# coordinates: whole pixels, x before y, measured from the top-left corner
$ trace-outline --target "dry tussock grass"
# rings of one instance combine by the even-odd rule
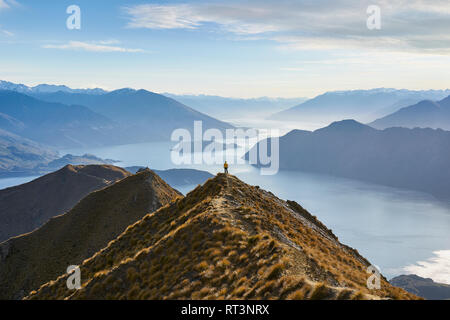
[[[247,185],[233,176],[220,174],[186,196],[148,215],[130,227],[104,249],[85,261],[81,267],[83,275],[82,289],[75,292],[65,289],[65,276],[43,286],[28,298],[35,299],[102,299],[106,297],[113,299],[368,299],[375,295],[382,298],[405,299],[416,297],[392,286],[382,278],[382,289],[374,292],[366,288],[367,275],[365,271],[369,263],[353,249],[341,244],[331,231],[296,203],[281,201],[268,192]]]

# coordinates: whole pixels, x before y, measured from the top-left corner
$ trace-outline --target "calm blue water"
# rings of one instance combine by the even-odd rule
[[[450,250],[450,204],[441,202],[426,194],[374,185],[346,179],[315,174],[283,171],[273,176],[261,176],[258,169],[245,165],[231,165],[230,172],[249,184],[258,185],[283,199],[295,200],[332,229],[342,242],[355,248],[381,270],[388,278],[405,272],[404,267],[416,265],[418,261],[427,261],[426,268],[413,269],[422,276],[429,276],[442,282],[444,275],[449,274],[450,262],[435,258],[435,253]],[[137,165],[148,166],[154,169],[166,169],[178,167],[172,164],[170,156],[170,143],[160,142],[118,146],[97,149],[65,150],[60,153],[70,153],[78,155],[90,153],[99,157],[121,160],[117,165],[123,167]],[[221,170],[221,165],[181,165],[180,167],[187,167],[205,170],[214,174]],[[24,182],[27,178],[0,180],[0,188]],[[176,188],[185,194],[196,186],[185,186]]]

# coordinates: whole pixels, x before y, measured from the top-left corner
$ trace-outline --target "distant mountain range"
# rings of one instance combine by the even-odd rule
[[[325,93],[298,105],[270,116],[269,119],[275,120],[324,123],[347,119],[354,119],[361,122],[369,122],[397,111],[402,108],[426,99],[433,100],[440,100],[450,95],[450,90],[437,90],[417,91],[390,89],[374,89],[370,90],[340,91]]]
[[[423,278],[416,275],[401,275],[390,280],[390,283],[395,286],[402,288],[407,291],[418,296],[431,300],[450,300],[450,285],[438,283],[435,282],[431,279],[427,278]]]
[[[107,246],[109,242],[119,236],[126,228],[142,218],[147,214],[177,199],[181,195],[150,170],[146,170],[138,174],[126,177],[126,173],[122,173],[125,178],[105,188],[91,193],[85,197],[66,213],[53,218],[37,230],[8,240],[0,244],[0,299],[20,299],[33,290],[39,289],[40,285],[56,278],[60,275],[66,273],[67,267],[71,265],[81,265],[83,261]],[[64,182],[53,180],[51,185],[41,186],[41,192],[52,194],[51,202],[56,201],[51,190]],[[97,167],[90,171],[88,175],[103,176],[94,172],[102,169]],[[83,279],[88,277],[87,270],[83,270]],[[153,231],[149,229],[148,236],[153,237]],[[119,255],[115,255],[111,261],[119,259]]]
[[[148,170],[124,179],[110,187],[93,193],[80,202],[74,209],[32,233],[2,244],[2,252],[6,252],[0,264],[0,283],[4,299],[19,296],[25,293],[26,299],[169,299],[379,299],[383,298],[402,299],[416,299],[417,297],[391,285],[381,276],[381,290],[368,290],[366,269],[371,264],[355,250],[341,243],[329,229],[297,203],[279,199],[269,192],[248,185],[233,176],[220,174],[194,190],[185,197],[178,197]],[[152,203],[152,196],[161,192],[168,195],[167,200],[172,202],[156,211],[143,216],[136,222],[132,221],[142,213],[140,202]],[[66,269],[69,264],[80,265],[82,283],[79,290],[68,290]],[[118,218],[133,224],[117,237],[117,232],[107,232]],[[149,187],[151,192],[136,193],[149,178],[159,182]],[[37,289],[28,294],[27,289]],[[100,243],[108,243],[103,248]]]
[[[170,97],[190,106],[199,111],[220,119],[238,119],[241,117],[249,117],[254,118],[258,117],[263,118],[270,115],[306,101],[308,98],[271,98],[265,97],[245,99],[239,98],[231,98],[207,95],[179,95],[167,93],[163,95]]]
[[[280,168],[286,170],[301,170],[351,178],[394,187],[416,190],[429,193],[441,198],[450,199],[450,132],[441,130],[425,129],[390,128],[383,130],[379,130],[352,120],[347,120],[333,123],[327,127],[312,132],[308,131],[294,130],[280,138]]]
[[[151,92],[144,90],[122,89],[104,94],[96,95],[89,94],[61,92],[33,94],[33,96],[45,101],[62,103],[68,105],[83,105],[111,120],[120,125],[120,129],[121,135],[125,134],[129,143],[164,140],[169,140],[174,129],[183,128],[193,131],[194,121],[202,121],[204,129],[213,128],[223,130],[233,127],[229,124],[215,119],[197,111],[173,99]]]
[[[104,116],[94,112],[85,106],[75,105],[68,106],[60,103],[48,102],[36,99],[30,96],[13,91],[0,91],[0,124],[2,129],[32,140],[51,146],[59,148],[64,148],[86,146],[100,146],[112,141],[119,142],[118,135],[116,134],[117,124],[116,124]]]
[[[25,184],[5,189],[0,191],[0,243],[11,237],[30,232],[44,224],[51,218],[57,215],[60,215],[71,209],[80,200],[91,192],[98,190],[112,184],[117,181],[131,175],[129,172],[117,167],[105,165],[75,166],[69,165],[57,171],[44,176]]]
[[[65,86],[57,86],[41,85],[33,87],[2,81],[0,85],[0,127],[4,130],[34,141],[57,148],[98,147],[98,146],[169,140],[174,129],[185,128],[192,132],[194,121],[202,121],[203,129],[214,128],[221,130],[233,128],[230,124],[217,120],[168,97],[144,90],[122,89],[110,92],[98,90],[71,89]]]
[[[413,105],[403,108],[396,112],[387,116],[370,123],[369,125],[375,128],[382,129],[390,127],[402,127],[413,128],[417,127],[426,128],[440,128],[446,130],[450,130],[450,95],[444,99],[440,101],[425,100]]]
[[[18,84],[6,81],[0,80],[0,90],[8,90],[26,94],[30,94],[58,92],[60,91],[72,93],[100,94],[108,92],[100,88],[88,89],[72,89],[64,85],[56,85],[40,84],[36,86],[32,87],[22,84]]]

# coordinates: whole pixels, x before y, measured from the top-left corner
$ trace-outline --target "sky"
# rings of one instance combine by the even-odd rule
[[[233,97],[312,97],[327,91],[365,89],[385,87],[417,90],[450,88],[450,0],[316,0],[276,1],[254,0],[241,1],[229,0],[196,1],[40,0],[0,0],[0,79],[30,85],[43,83],[67,85],[74,88],[88,88],[99,87],[110,90],[126,87],[179,94],[206,94]],[[80,9],[80,29],[67,29],[67,7],[77,5]],[[368,28],[368,18],[371,23],[379,21],[379,28]],[[379,9],[379,20],[372,9],[374,5]]]

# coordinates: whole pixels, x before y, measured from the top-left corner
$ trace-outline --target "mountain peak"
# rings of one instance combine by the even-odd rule
[[[133,94],[137,92],[135,89],[129,88],[121,88],[123,89],[118,89],[110,92],[109,94],[111,95],[128,94]]]
[[[450,94],[449,96],[440,101],[439,100],[439,104],[441,107],[448,108],[450,109]]]
[[[231,175],[219,174],[189,193],[155,212],[150,213],[134,224],[102,250],[83,262],[80,267],[83,271],[82,288],[76,292],[68,291],[66,286],[67,274],[46,284],[27,298],[34,299],[191,299],[332,299],[396,297],[415,298],[400,289],[394,288],[383,278],[381,290],[369,291],[366,286],[368,261],[355,250],[340,243],[330,230],[297,203],[280,199],[256,186],[251,186]]]
[[[345,119],[347,120],[337,121],[332,123],[328,126],[327,127],[316,130],[315,132],[333,132],[350,133],[365,132],[369,132],[376,131],[376,130],[369,126],[352,119]]]

